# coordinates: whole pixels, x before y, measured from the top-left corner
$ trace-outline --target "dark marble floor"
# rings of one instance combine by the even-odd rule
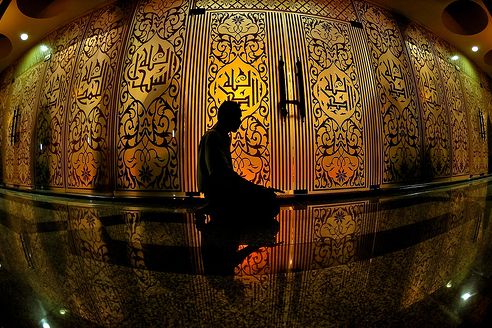
[[[0,327],[332,327],[429,327],[490,326],[492,311],[492,236],[491,232],[492,180],[487,178],[468,183],[410,193],[344,201],[330,199],[285,199],[275,217],[251,204],[226,218],[197,214],[197,206],[171,202],[167,206],[149,203],[115,203],[99,201],[86,201],[0,190]]]

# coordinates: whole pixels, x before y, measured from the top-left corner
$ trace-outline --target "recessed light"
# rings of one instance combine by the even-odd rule
[[[474,46],[470,49],[474,52],[477,52],[479,50],[478,46]]]
[[[24,41],[27,40],[29,37],[27,33],[24,33],[20,34],[21,41],[22,40]]]
[[[457,55],[453,55],[451,58],[451,60],[455,61],[459,59],[459,56]]]

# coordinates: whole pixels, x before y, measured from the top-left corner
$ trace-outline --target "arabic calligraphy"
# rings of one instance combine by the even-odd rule
[[[394,183],[404,181],[413,181],[421,176],[421,164],[422,154],[419,109],[416,101],[417,96],[412,79],[412,71],[406,55],[403,41],[397,23],[389,12],[364,2],[357,2],[356,5],[361,13],[361,17],[368,40],[369,50],[376,76],[377,95],[375,99],[379,102],[382,121],[382,131],[379,139],[382,144],[384,157],[383,162],[383,183]]]
[[[423,92],[424,100],[429,103],[432,104],[439,104],[438,94],[435,77],[430,70],[426,69],[422,69],[420,77],[421,77],[421,85],[423,88]]]
[[[91,17],[86,34],[91,36],[83,41],[79,55],[72,86],[72,92],[76,96],[69,101],[67,120],[68,129],[67,134],[67,162],[66,166],[67,176],[67,187],[81,189],[94,189],[105,190],[109,188],[110,174],[111,165],[109,159],[110,129],[112,110],[110,99],[114,98],[116,86],[115,80],[120,58],[114,55],[119,54],[123,41],[122,35],[126,12],[115,5],[111,5],[95,12]]]
[[[309,53],[309,70],[312,91],[315,135],[315,173],[314,190],[323,190],[329,188],[341,188],[361,186],[365,183],[364,172],[364,152],[361,115],[362,107],[358,87],[358,77],[354,62],[351,43],[345,25],[311,18],[303,17],[304,26]]]
[[[347,117],[352,115],[355,109],[354,103],[357,102],[358,93],[354,88],[353,83],[347,75],[336,67],[332,66],[331,68],[323,71],[318,77],[318,81],[316,85],[315,95],[324,110],[325,108],[340,125]]]
[[[223,67],[217,74],[216,80],[212,83],[210,93],[214,98],[216,103],[220,103],[224,99],[233,100],[238,102],[243,105],[244,110],[243,115],[253,114],[258,108],[267,92],[265,83],[254,67],[245,63],[238,57],[235,61]]]
[[[410,57],[416,73],[417,87],[422,106],[422,118],[424,129],[424,141],[426,158],[423,163],[429,167],[422,171],[430,177],[438,177],[449,176],[451,173],[451,147],[449,137],[449,120],[447,109],[442,103],[442,95],[439,93],[444,89],[439,82],[439,73],[435,58],[425,32],[415,25],[411,25],[406,31],[407,44],[409,51],[412,55]]]
[[[129,83],[129,91],[134,98],[144,103],[149,96],[152,100],[159,94],[164,93],[170,84],[179,67],[179,60],[174,52],[172,44],[166,40],[160,39],[156,34],[149,42],[142,45],[135,53],[132,60],[132,64],[128,67],[127,76]]]
[[[181,126],[177,123],[179,112],[182,108],[181,101],[182,82],[181,73],[185,40],[184,41],[186,14],[188,10],[188,3],[180,0],[165,2],[158,0],[148,0],[138,2],[125,52],[123,71],[123,82],[121,87],[117,123],[117,190],[144,190],[175,191],[180,190],[180,165],[178,157],[178,139]]]
[[[92,106],[96,103],[98,103],[105,90],[104,87],[104,79],[111,73],[108,60],[102,60],[94,59],[88,62],[87,62],[83,69],[79,87],[77,90],[76,98],[80,106],[88,107]]]
[[[452,150],[451,154],[452,158],[452,174],[458,176],[469,172],[469,166],[468,131],[467,123],[464,106],[464,97],[460,85],[459,77],[453,65],[438,57],[438,61],[441,74],[441,79],[443,80],[444,94],[447,100],[448,108],[450,112],[450,125]]]
[[[43,62],[34,66],[15,79],[12,86],[12,94],[10,102],[10,113],[8,113],[8,120],[11,124],[8,132],[12,138],[13,143],[11,147],[5,147],[5,182],[23,186],[33,186],[32,168],[33,156],[33,138],[34,112],[35,114],[34,106],[37,93],[41,84],[42,74],[45,66]]]
[[[224,100],[233,100],[240,103],[243,115],[242,125],[233,136],[231,143],[231,150],[234,167],[241,175],[254,182],[265,185],[270,183],[270,157],[268,133],[269,129],[270,111],[268,100],[268,75],[265,30],[265,13],[227,13],[218,13],[212,15],[211,47],[209,56],[208,89],[209,94],[207,116],[207,126],[211,127],[216,121],[217,109]]]
[[[66,82],[62,75],[63,73],[61,67],[51,78],[47,83],[47,86],[45,94],[46,100],[46,104],[50,107],[57,107],[59,103],[60,98],[60,94],[66,87]]]
[[[406,107],[410,101],[407,88],[403,74],[403,67],[399,60],[390,53],[387,52],[379,58],[378,73],[378,78],[385,91],[388,96],[388,100],[395,104]]]

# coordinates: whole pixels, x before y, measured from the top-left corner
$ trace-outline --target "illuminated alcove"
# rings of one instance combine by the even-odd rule
[[[472,65],[464,67],[450,59],[456,52],[454,48],[417,24],[401,21],[387,11],[365,2],[348,0],[319,1],[315,0],[262,2],[246,1],[120,1],[85,15],[50,34],[43,41],[50,51],[27,60],[27,55],[3,72],[0,93],[2,179],[5,186],[67,193],[98,194],[125,196],[163,195],[172,196],[196,195],[196,155],[200,136],[215,123],[217,107],[227,98],[242,103],[243,122],[238,132],[233,135],[231,149],[236,170],[253,182],[297,193],[329,193],[376,189],[426,182],[459,180],[481,175],[487,172],[486,122],[490,104],[490,92],[487,76]]]

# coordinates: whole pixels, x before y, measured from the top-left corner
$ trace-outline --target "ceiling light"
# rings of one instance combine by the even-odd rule
[[[477,52],[479,50],[478,46],[474,46],[470,49],[474,52]]]
[[[20,36],[21,40],[25,40],[24,41],[28,39],[29,37],[27,33],[24,33],[20,34]]]
[[[472,295],[473,296],[471,293],[467,292],[465,293],[462,295],[461,294],[461,299],[465,301],[469,299]]]
[[[453,55],[451,58],[451,60],[455,61],[459,59],[459,56],[457,55]]]
[[[45,45],[43,43],[40,47],[40,49],[42,52],[46,52],[48,49],[49,48]]]

